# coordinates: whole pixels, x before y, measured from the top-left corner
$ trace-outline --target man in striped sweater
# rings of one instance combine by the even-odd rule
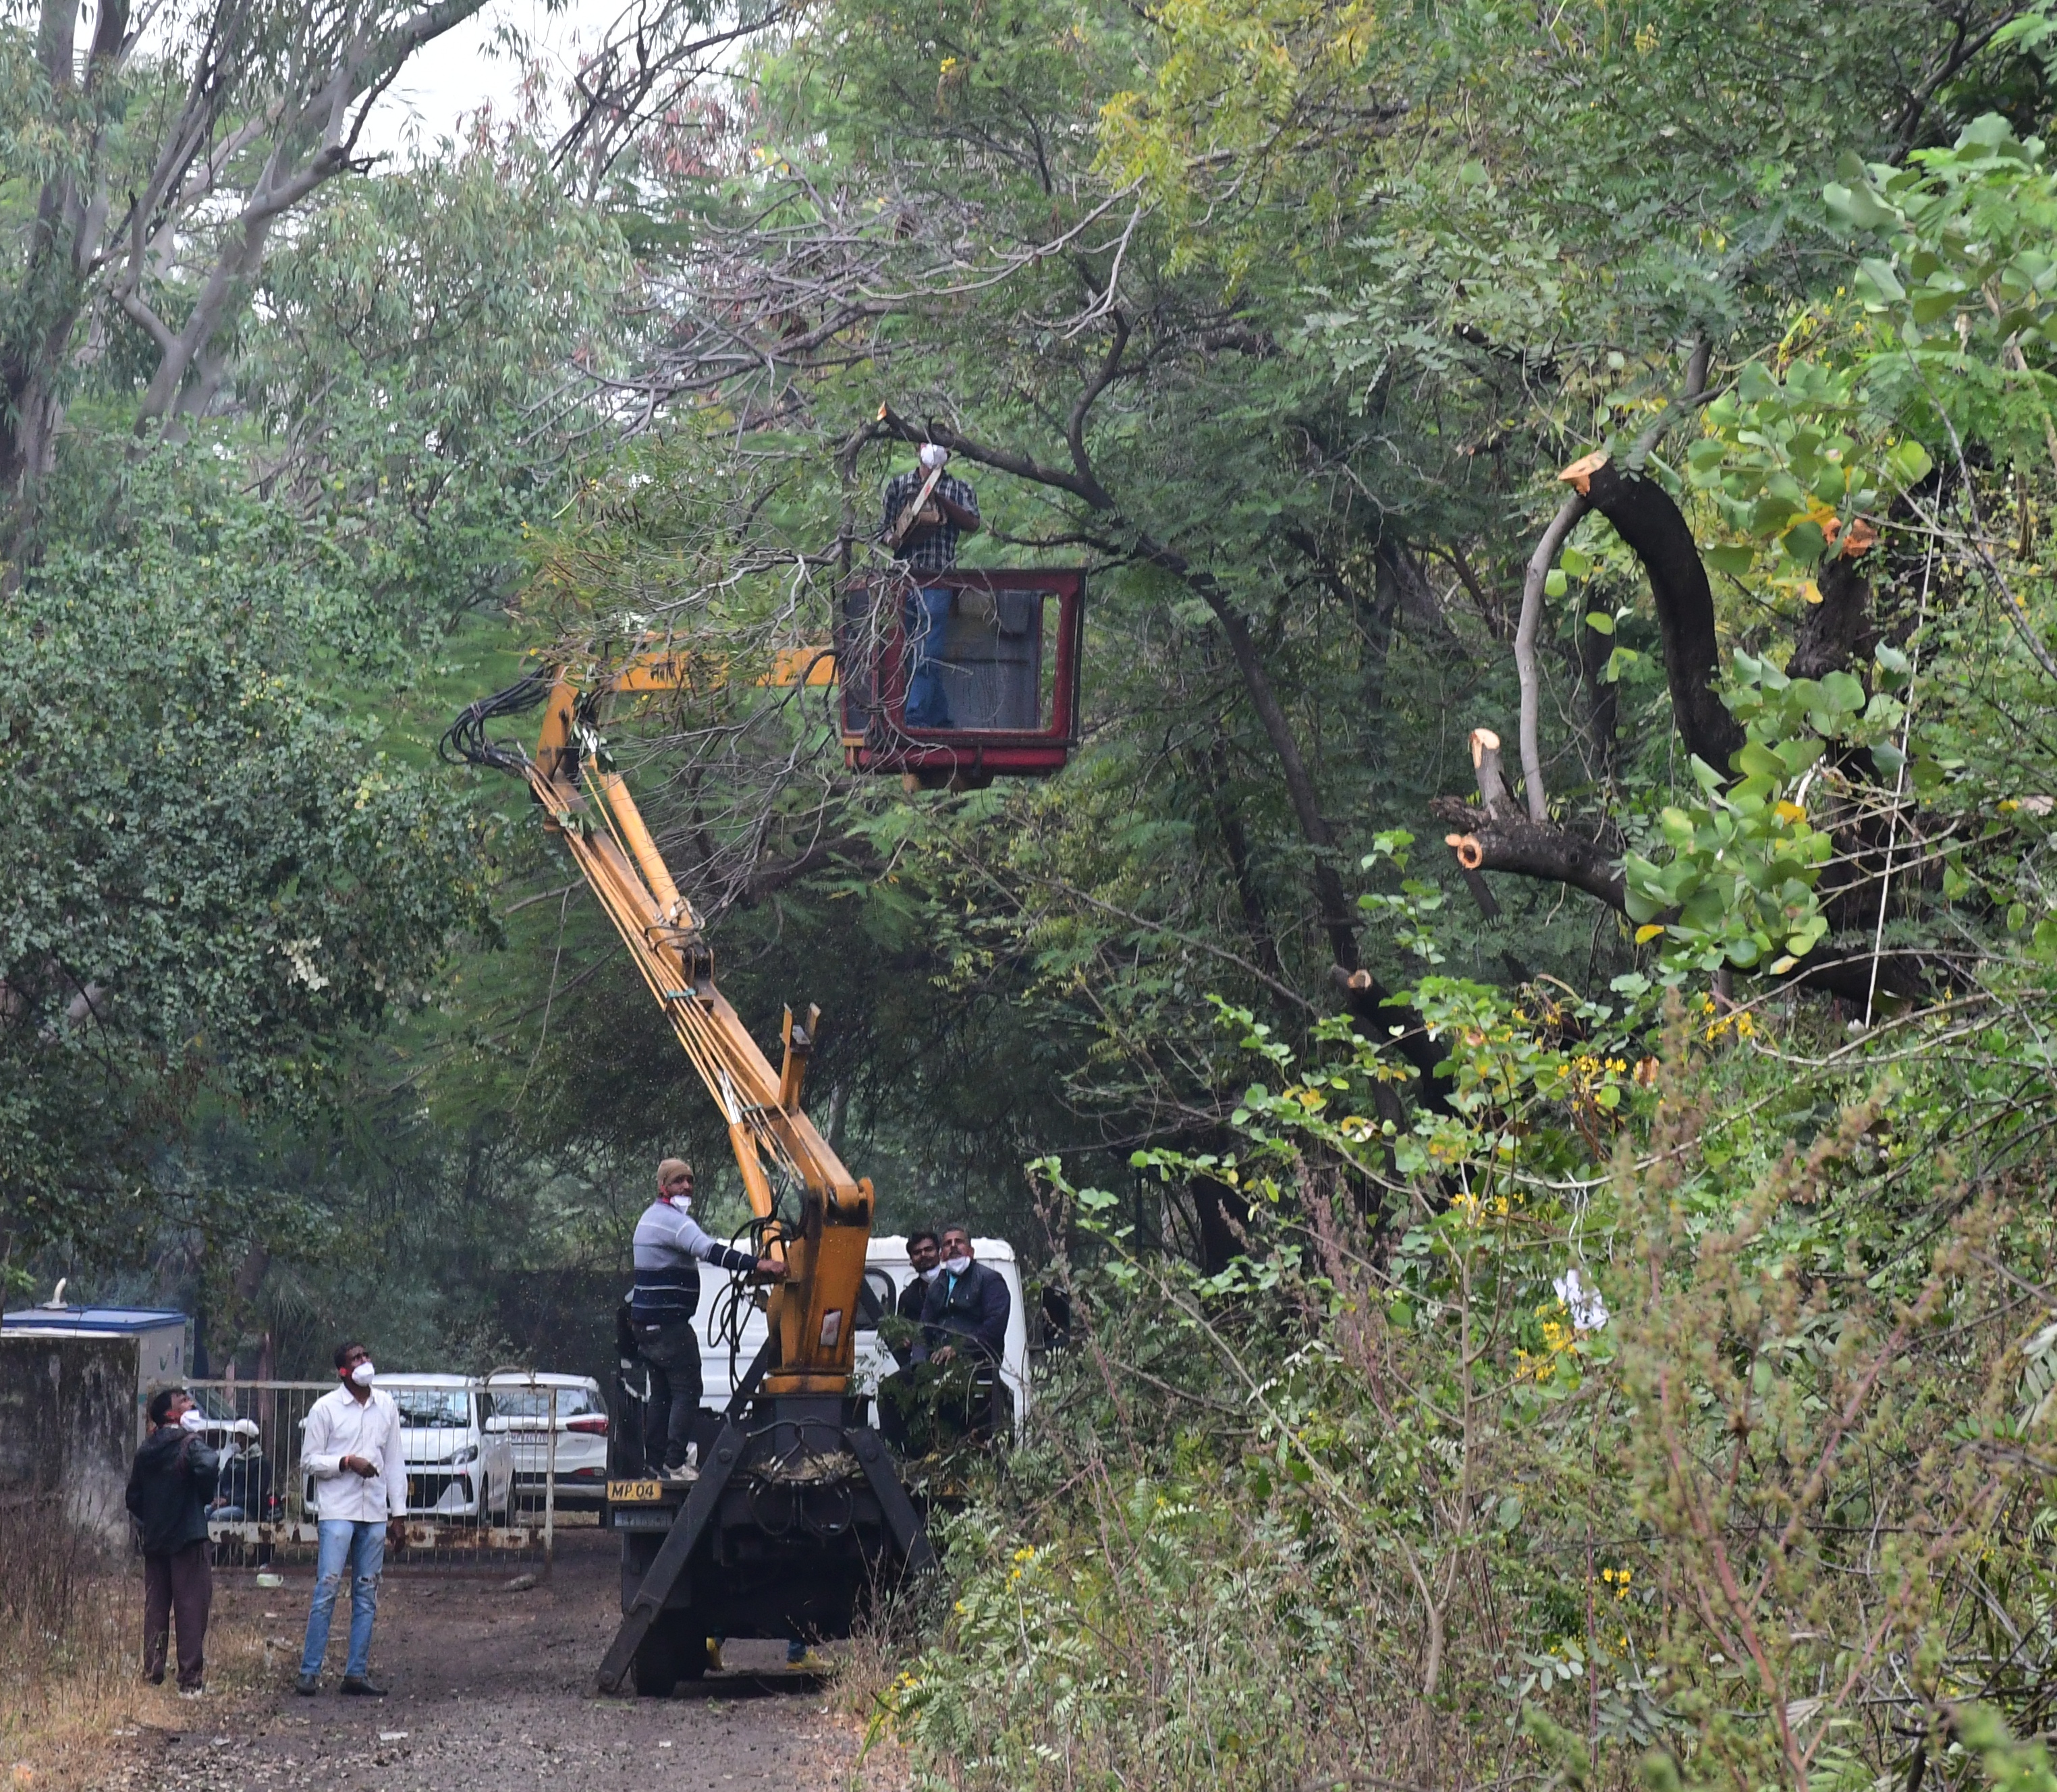
[[[698,1343],[692,1322],[700,1293],[699,1264],[704,1261],[732,1272],[753,1272],[775,1280],[784,1276],[783,1263],[730,1249],[710,1236],[690,1216],[695,1173],[685,1161],[667,1157],[658,1167],[658,1196],[640,1216],[633,1235],[634,1282],[630,1311],[639,1353],[649,1370],[651,1394],[645,1418],[645,1459],[667,1480],[695,1479],[685,1462],[703,1387]]]

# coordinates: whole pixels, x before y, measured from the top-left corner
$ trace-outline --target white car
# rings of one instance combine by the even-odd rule
[[[505,1522],[513,1496],[512,1448],[505,1432],[489,1433],[482,1426],[482,1395],[476,1379],[453,1375],[381,1375],[376,1386],[394,1400],[399,1413],[406,1480],[406,1510],[410,1518],[470,1520],[482,1523]],[[310,1516],[318,1517],[319,1483],[308,1478],[303,1495]]]
[[[500,1371],[487,1378],[486,1388],[489,1409],[485,1427],[488,1435],[505,1434],[509,1440],[515,1487],[525,1507],[541,1508],[549,1461],[549,1430],[553,1396],[556,1412],[555,1501],[559,1506],[597,1504],[604,1500],[608,1475],[608,1424],[606,1406],[598,1382],[588,1376],[541,1371]]]
[[[694,1322],[701,1343],[704,1407],[723,1410],[767,1335],[764,1312],[752,1303],[741,1307],[739,1337],[731,1342],[735,1325],[728,1272],[702,1264],[700,1297]],[[900,1293],[914,1277],[904,1237],[872,1237],[867,1244],[866,1280],[870,1299],[857,1321],[852,1392],[870,1395],[897,1366],[876,1330],[878,1313],[895,1311]],[[973,1241],[976,1260],[1001,1274],[1012,1296],[1001,1376],[1012,1392],[1017,1429],[1026,1420],[1030,1402],[1027,1321],[1021,1276],[1013,1248],[1004,1240],[978,1237]]]

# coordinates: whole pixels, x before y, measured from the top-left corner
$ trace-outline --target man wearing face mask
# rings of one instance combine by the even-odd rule
[[[632,1327],[640,1355],[649,1370],[650,1395],[645,1416],[645,1458],[662,1478],[681,1481],[696,1478],[684,1465],[703,1389],[698,1342],[692,1322],[699,1297],[699,1263],[780,1280],[785,1274],[783,1262],[768,1257],[759,1259],[727,1248],[707,1233],[690,1216],[695,1178],[692,1166],[680,1158],[666,1158],[658,1166],[658,1194],[639,1219],[633,1236],[634,1286],[630,1301]]]
[[[218,1480],[219,1454],[203,1444],[204,1416],[184,1390],[162,1390],[152,1396],[145,1412],[153,1430],[136,1455],[125,1503],[140,1527],[145,1567],[145,1677],[153,1684],[162,1684],[172,1620],[177,1624],[177,1683],[183,1696],[198,1699],[203,1691],[204,1640],[212,1601],[207,1508]]]
[[[313,1404],[304,1426],[302,1465],[316,1484],[319,1516],[317,1572],[297,1690],[303,1696],[317,1693],[335,1608],[347,1569],[351,1577],[351,1622],[343,1694],[382,1698],[385,1693],[368,1679],[368,1659],[385,1549],[405,1545],[406,1477],[400,1418],[393,1399],[375,1387],[375,1371],[366,1346],[352,1341],[339,1347],[333,1358],[341,1385]]]
[[[918,1324],[929,1289],[941,1271],[940,1240],[934,1231],[923,1227],[909,1233],[906,1243],[908,1260],[915,1276],[898,1296],[895,1310],[898,1317]]]
[[[916,1348],[916,1359],[948,1365],[960,1354],[986,1363],[999,1363],[1003,1355],[1012,1299],[1004,1278],[975,1260],[969,1232],[963,1224],[953,1223],[942,1228],[941,1272],[929,1286],[922,1311],[923,1338]]]

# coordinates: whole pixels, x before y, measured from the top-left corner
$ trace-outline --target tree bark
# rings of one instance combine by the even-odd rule
[[[1817,583],[1822,601],[1809,607],[1796,633],[1793,652],[1786,670],[1790,677],[1819,679],[1829,672],[1869,661],[1880,639],[1870,613],[1870,586],[1857,562],[1839,554],[1825,564]]]
[[[1256,882],[1249,843],[1232,789],[1227,740],[1218,721],[1213,725],[1209,746],[1204,756],[1197,755],[1216,828],[1229,864],[1254,959],[1265,973],[1283,985],[1288,982],[1276,945],[1262,894]]]
[[[1429,807],[1435,817],[1453,829],[1445,840],[1457,854],[1461,869],[1468,872],[1500,871],[1571,885],[1597,898],[1615,910],[1625,912],[1625,881],[1616,857],[1598,843],[1549,822],[1538,823],[1518,813],[1497,814],[1457,797],[1433,798]]]
[[[1676,504],[1657,483],[1608,461],[1585,476],[1586,496],[1636,555],[1648,576],[1662,636],[1666,674],[1675,723],[1689,751],[1726,776],[1731,757],[1745,742],[1744,730],[1722,704],[1713,686],[1719,659],[1711,586],[1690,529]]]
[[[1619,754],[1619,684],[1606,682],[1605,672],[1612,652],[1613,639],[1580,620],[1577,635],[1579,666],[1586,694],[1588,744],[1599,777],[1611,788],[1616,770]]]
[[[1405,544],[1390,535],[1381,535],[1372,550],[1383,581],[1389,582],[1401,620],[1416,636],[1438,653],[1463,659],[1464,648],[1417,560],[1407,552]]]
[[[1548,820],[1548,793],[1541,769],[1540,741],[1540,675],[1536,652],[1549,571],[1568,536],[1589,506],[1583,489],[1565,500],[1540,538],[1524,572],[1523,600],[1513,647],[1520,693],[1518,745],[1530,820],[1540,825]]]

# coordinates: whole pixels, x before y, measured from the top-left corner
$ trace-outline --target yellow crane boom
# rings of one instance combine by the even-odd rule
[[[613,694],[650,694],[687,687],[692,680],[687,660],[667,652],[644,652],[605,671],[584,671],[566,662],[466,711],[445,742],[458,757],[521,772],[553,831],[581,871],[704,1084],[723,1114],[752,1212],[763,1225],[767,1254],[783,1256],[787,1277],[770,1292],[767,1321],[778,1351],[763,1383],[766,1394],[843,1394],[852,1372],[857,1312],[874,1207],[870,1181],[853,1177],[803,1110],[804,1079],[820,1011],[811,1007],[803,1021],[785,1011],[781,1067],[776,1071],[715,983],[713,951],[690,902],[680,891],[623,777],[612,768],[596,726],[603,700]],[[485,722],[532,706],[539,693],[545,706],[542,726],[533,754],[516,755],[485,740]],[[834,667],[820,649],[784,652],[766,683],[827,683]],[[779,1219],[774,1176],[799,1191],[798,1225]]]

